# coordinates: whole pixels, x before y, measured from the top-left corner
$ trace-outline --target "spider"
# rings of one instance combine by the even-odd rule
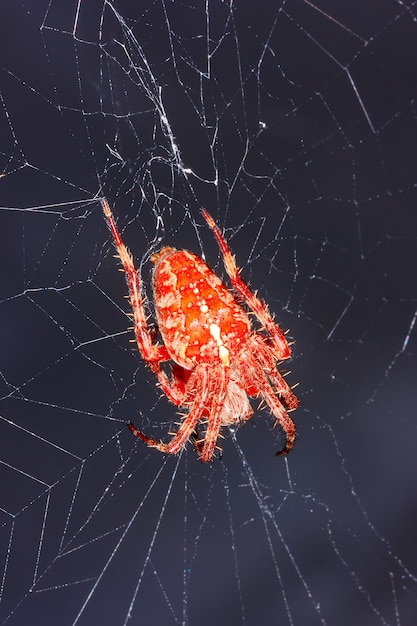
[[[127,424],[133,434],[148,445],[168,454],[177,454],[192,437],[201,462],[211,462],[222,426],[232,426],[249,420],[253,413],[247,396],[263,398],[286,435],[286,443],[280,454],[286,454],[291,450],[295,437],[295,425],[287,413],[299,406],[298,400],[277,369],[277,363],[290,357],[290,349],[282,330],[273,320],[266,306],[248,287],[241,278],[230,251],[215,222],[205,210],[201,212],[219,245],[225,268],[235,293],[255,315],[262,326],[260,331],[254,330],[247,314],[239,304],[236,297],[198,256],[188,251],[164,247],[150,258],[154,265],[152,283],[157,325],[163,344],[155,341],[156,331],[148,328],[140,279],[131,255],[123,243],[107,199],[102,199],[101,204],[125,273],[133,316],[136,341],[142,357],[156,377],[161,388],[171,402],[185,410],[178,428],[168,443],[154,440],[136,429],[132,423]],[[197,426],[203,420],[205,429],[203,439],[197,439]],[[161,363],[171,361],[171,377],[162,369]]]

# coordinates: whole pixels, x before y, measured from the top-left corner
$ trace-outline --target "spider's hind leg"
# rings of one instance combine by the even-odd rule
[[[282,396],[286,394],[287,399],[289,399],[288,391],[296,404],[293,408],[298,407],[298,401],[292,393],[288,386],[283,379],[279,377],[285,387],[285,390],[274,389],[271,385],[270,380],[274,384],[274,380],[270,377],[270,373],[259,358],[259,353],[253,351],[257,356],[249,356],[247,362],[248,368],[245,373],[247,378],[247,383],[254,386],[258,390],[258,395],[264,399],[276,419],[275,425],[279,424],[286,436],[286,444],[278,454],[283,455],[287,454],[292,448],[295,440],[295,425],[288,413],[285,407],[287,404]]]
[[[200,455],[201,462],[209,462],[212,458],[222,424],[222,415],[228,390],[229,376],[229,368],[219,364],[213,372],[213,368],[210,377],[210,393],[212,401],[208,418],[208,423],[202,451]]]
[[[277,368],[277,364],[273,352],[268,345],[265,337],[261,335],[255,335],[250,339],[252,353],[257,355],[256,358],[265,373],[269,379],[276,394],[287,410],[294,410],[299,406],[300,402]]]
[[[190,377],[190,385],[195,391],[194,400],[188,413],[169,443],[165,443],[153,439],[144,434],[140,431],[131,423],[128,424],[130,431],[137,437],[151,447],[153,447],[164,453],[171,454],[177,454],[192,435],[196,428],[197,423],[201,418],[205,409],[210,407],[209,388],[209,366],[205,364],[199,366],[195,369]],[[200,457],[202,461],[207,460]]]

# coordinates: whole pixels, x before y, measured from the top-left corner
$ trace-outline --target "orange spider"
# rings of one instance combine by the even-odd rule
[[[202,209],[202,214],[218,242],[226,270],[234,290],[246,303],[256,316],[266,332],[254,331],[247,314],[237,302],[235,297],[205,263],[197,256],[187,251],[164,247],[150,258],[154,264],[152,283],[157,324],[164,345],[154,342],[154,335],[147,326],[139,275],[134,266],[131,255],[123,243],[107,200],[103,199],[101,204],[125,272],[133,314],[136,339],[141,356],[156,376],[163,391],[171,402],[188,410],[176,432],[168,443],[158,442],[140,432],[129,422],[129,428],[133,434],[150,446],[170,455],[178,453],[190,437],[195,435],[198,422],[203,419],[206,425],[205,436],[195,443],[201,462],[209,462],[212,458],[222,426],[236,425],[249,419],[254,414],[247,396],[263,398],[286,434],[286,443],[280,454],[286,454],[291,450],[295,437],[295,427],[287,412],[298,408],[299,401],[277,370],[277,363],[290,357],[290,349],[282,331],[273,321],[265,304],[253,294],[241,278],[229,249],[212,217]],[[161,367],[161,362],[172,361],[170,379]]]

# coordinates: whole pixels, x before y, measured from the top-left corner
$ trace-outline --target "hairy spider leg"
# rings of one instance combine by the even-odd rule
[[[190,411],[169,443],[157,441],[145,435],[130,422],[128,426],[131,432],[149,446],[154,447],[163,453],[172,454],[178,453],[192,435],[198,422],[202,417],[204,412],[209,409],[207,430],[203,442],[194,442],[201,462],[209,462],[213,455],[221,426],[221,416],[229,379],[228,368],[221,366],[214,369],[209,364],[199,364],[192,377],[196,379],[196,392],[194,401]]]
[[[273,320],[266,305],[258,298],[252,292],[240,276],[233,257],[226,242],[221,234],[219,229],[211,216],[203,208],[201,213],[212,231],[216,239],[223,257],[224,266],[234,289],[246,302],[269,334],[277,353],[278,359],[283,360],[290,357],[290,350],[284,334],[280,328]]]
[[[141,285],[138,273],[134,266],[132,256],[122,241],[111,210],[107,201],[104,197],[101,201],[102,208],[111,232],[118,256],[123,266],[129,291],[129,295],[134,321],[134,330],[137,344],[142,357],[156,376],[162,389],[172,403],[178,406],[182,403],[184,396],[179,386],[172,382],[161,368],[160,363],[171,359],[165,347],[152,342],[152,333],[147,325],[141,292]]]
[[[251,352],[257,355],[257,359],[273,385],[275,393],[278,394],[281,402],[288,410],[294,410],[299,406],[300,402],[277,369],[275,361],[268,346],[265,345],[265,337],[258,335],[254,335],[249,340],[251,347]]]
[[[210,370],[210,378],[209,383],[212,383],[210,390],[210,394],[212,399],[208,421],[207,429],[205,434],[203,447],[199,458],[203,462],[208,462],[212,458],[217,441],[222,423],[222,413],[227,391],[229,379],[229,366],[220,365]]]
[[[276,454],[281,455],[286,455],[292,449],[295,438],[295,426],[281,402],[275,393],[268,380],[268,375],[254,356],[253,357],[249,351],[245,359],[247,367],[243,367],[242,371],[249,385],[255,385],[258,391],[258,396],[262,396],[268,405],[276,419],[276,424],[279,424],[286,436],[286,443],[283,449]]]
[[[134,435],[151,447],[156,448],[163,453],[174,454],[178,453],[193,433],[198,422],[201,418],[204,410],[210,402],[209,395],[209,364],[199,364],[188,381],[192,384],[195,377],[195,384],[196,388],[194,401],[188,414],[180,426],[177,432],[167,444],[153,439],[145,435],[141,432],[131,423],[128,424],[129,428]]]

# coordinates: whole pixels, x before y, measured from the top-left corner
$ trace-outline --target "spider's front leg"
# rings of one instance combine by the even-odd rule
[[[217,241],[222,255],[225,268],[234,289],[245,301],[255,314],[269,335],[276,351],[278,360],[283,360],[290,357],[290,350],[284,334],[278,325],[273,320],[265,304],[258,298],[252,292],[240,276],[233,257],[226,242],[221,234],[219,229],[211,216],[204,210],[202,210],[202,215],[211,229]]]
[[[101,201],[104,214],[110,229],[116,249],[124,270],[129,292],[129,298],[133,316],[135,337],[141,356],[156,376],[162,389],[172,403],[178,406],[182,403],[184,397],[179,385],[176,384],[176,380],[172,383],[159,364],[171,359],[165,347],[154,343],[152,331],[147,326],[141,291],[141,285],[138,273],[134,265],[132,257],[122,240],[111,210],[107,201],[104,197]]]

